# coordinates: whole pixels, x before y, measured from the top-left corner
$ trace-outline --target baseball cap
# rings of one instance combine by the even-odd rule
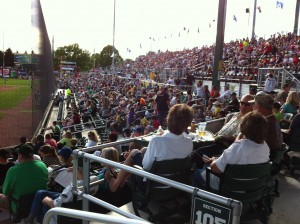
[[[143,128],[141,127],[137,127],[134,131],[134,132],[143,133]]]
[[[33,147],[31,145],[27,144],[22,144],[22,146],[21,144],[17,150],[16,149],[17,153],[18,153],[25,156],[33,156],[34,152],[33,154],[34,150]]]
[[[66,158],[70,157],[70,156],[72,153],[72,149],[68,147],[64,147],[58,151],[58,155],[60,155],[64,158]]]
[[[153,132],[155,130],[153,126],[149,125],[148,124],[145,128],[145,130],[147,130],[149,132]]]

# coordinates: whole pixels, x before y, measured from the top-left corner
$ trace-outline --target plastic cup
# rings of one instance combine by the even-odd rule
[[[207,122],[200,122],[198,126],[198,128],[199,136],[202,137],[205,135],[206,123]]]

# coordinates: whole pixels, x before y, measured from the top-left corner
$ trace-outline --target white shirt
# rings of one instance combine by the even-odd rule
[[[265,82],[265,86],[264,89],[266,92],[270,92],[274,90],[274,89],[277,84],[276,80],[273,78],[267,78]]]
[[[89,139],[85,146],[86,147],[90,147],[97,146],[97,142],[90,140]]]
[[[263,144],[258,144],[248,139],[242,139],[235,142],[231,145],[227,149],[223,151],[222,155],[215,161],[216,165],[223,174],[227,164],[255,164],[264,163],[269,161],[270,150],[265,141]],[[211,187],[215,189],[219,189],[219,179],[216,175],[211,175]],[[207,173],[203,172],[201,177],[205,178]]]
[[[191,139],[186,137],[182,134],[181,135],[177,135],[170,133],[166,133],[161,136],[157,136],[152,139],[150,141],[143,159],[142,163],[144,170],[149,171],[151,168],[154,161],[159,161],[185,158],[190,155],[193,149],[193,143]]]
[[[204,97],[204,89],[201,85],[200,87],[196,87],[197,96],[200,97]]]

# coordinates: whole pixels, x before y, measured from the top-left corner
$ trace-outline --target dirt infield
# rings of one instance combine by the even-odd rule
[[[9,146],[19,144],[19,140],[21,136],[26,136],[30,140],[32,137],[32,99],[31,95],[13,109],[4,110],[0,110],[0,113],[4,116],[0,120],[0,148]],[[0,91],[14,89],[15,87],[4,86],[0,86]]]
[[[16,89],[16,87],[8,86],[0,86],[0,91],[5,91],[12,90]]]

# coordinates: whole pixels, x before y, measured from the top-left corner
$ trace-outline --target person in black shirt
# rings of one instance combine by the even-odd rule
[[[169,109],[169,103],[170,99],[168,93],[167,94],[167,89],[165,86],[157,95],[155,100],[157,105],[157,108],[158,118],[161,125],[164,126],[165,122]]]
[[[14,163],[9,161],[8,159],[9,157],[9,151],[5,149],[0,149],[0,192],[2,192],[2,186],[4,182],[6,175],[7,172],[10,167],[14,166]]]

